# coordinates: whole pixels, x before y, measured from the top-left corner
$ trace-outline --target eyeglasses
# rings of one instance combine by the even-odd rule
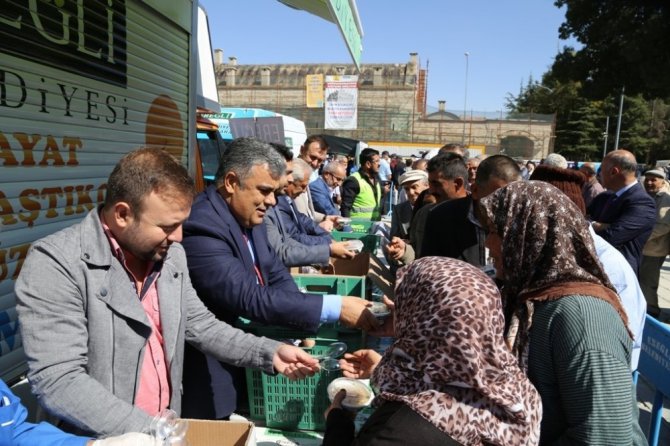
[[[342,182],[344,179],[344,177],[339,177],[334,174],[329,172],[329,175],[334,179],[339,182]]]

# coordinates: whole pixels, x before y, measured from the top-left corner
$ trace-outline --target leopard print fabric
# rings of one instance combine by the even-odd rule
[[[493,281],[478,269],[459,260],[441,257],[427,257],[417,260],[399,271],[396,285],[395,342],[387,351],[373,374],[372,383],[379,391],[378,399],[402,402],[455,440],[465,445],[536,445],[539,441],[541,414],[541,401],[538,392],[518,367],[515,359],[503,342],[504,317],[501,308],[501,297]]]

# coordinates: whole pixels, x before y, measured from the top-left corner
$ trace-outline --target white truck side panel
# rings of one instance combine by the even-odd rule
[[[83,0],[77,2],[12,2],[0,12],[0,376],[11,383],[26,370],[16,314],[13,286],[31,242],[79,220],[104,199],[107,176],[121,156],[139,146],[150,145],[164,147],[187,164],[191,127],[195,123],[192,96],[194,91],[190,52],[195,42],[191,31],[195,9],[192,0],[172,1],[170,10],[180,17],[167,17],[139,0],[122,0],[111,2]]]

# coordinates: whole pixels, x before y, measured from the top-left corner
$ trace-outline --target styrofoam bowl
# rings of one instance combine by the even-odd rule
[[[345,242],[348,250],[358,253],[362,252],[362,251],[364,247],[364,243],[360,240],[349,240]]]
[[[348,409],[357,410],[370,405],[374,399],[374,395],[370,387],[360,380],[351,378],[342,377],[334,380],[328,385],[327,390],[328,396],[331,402],[332,402],[336,394],[343,388],[346,392],[346,396],[342,403],[342,406]]]
[[[372,305],[368,307],[369,311],[379,320],[383,320],[388,317],[391,313],[391,311],[387,305],[381,302],[372,302]]]

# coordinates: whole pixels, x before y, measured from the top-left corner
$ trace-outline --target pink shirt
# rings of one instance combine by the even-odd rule
[[[147,270],[143,278],[136,278],[127,266],[123,251],[106,224],[103,221],[103,228],[108,238],[114,254],[126,270],[133,286],[138,282],[142,282],[142,290],[136,290],[142,306],[152,327],[152,331],[145,349],[141,367],[139,384],[135,398],[134,405],[151,415],[155,416],[169,406],[171,392],[168,374],[168,368],[164,348],[160,316],[157,282],[162,265],[151,262],[147,265]]]

